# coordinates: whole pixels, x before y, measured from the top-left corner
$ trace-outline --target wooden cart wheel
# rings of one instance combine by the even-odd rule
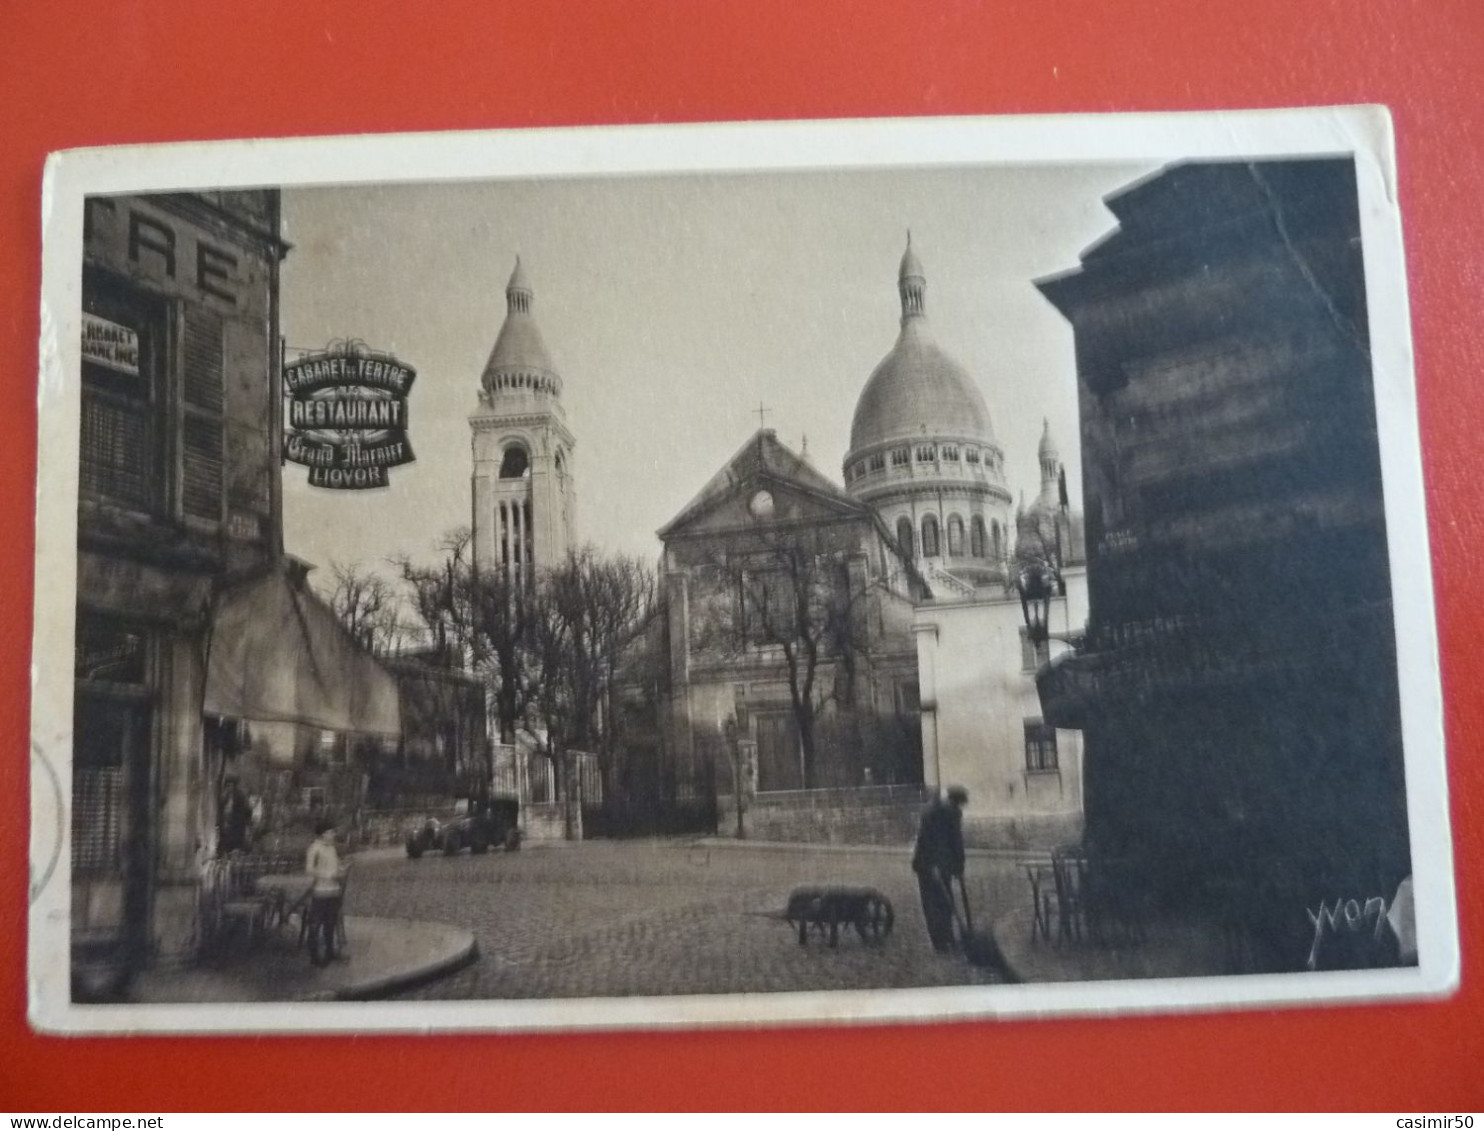
[[[855,926],[863,942],[868,945],[880,945],[889,934],[894,923],[894,913],[891,903],[883,895],[873,895],[868,897]]]

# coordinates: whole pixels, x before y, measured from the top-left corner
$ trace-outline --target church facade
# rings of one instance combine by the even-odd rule
[[[889,823],[902,817],[892,798],[908,797],[910,812],[921,801],[922,767],[916,708],[916,660],[911,637],[912,606],[927,593],[918,573],[872,508],[851,497],[765,429],[757,432],[662,531],[668,755],[683,778],[714,781],[722,829],[768,839],[875,839],[876,828],[862,828],[861,805],[871,803]]]
[[[763,839],[891,843],[910,841],[922,802],[951,783],[969,787],[964,829],[971,844],[1045,846],[1076,838],[1081,828],[1081,735],[1052,728],[1041,719],[1033,675],[1066,641],[1028,642],[1013,577],[1031,555],[1051,565],[1062,585],[1050,612],[1059,637],[1079,633],[1086,614],[1079,521],[1065,505],[1059,456],[1047,429],[1039,451],[1042,490],[1012,518],[1004,457],[977,381],[934,340],[927,316],[927,279],[910,239],[897,274],[902,316],[897,341],[868,378],[854,411],[841,488],[765,430],[756,434],[663,530],[668,699],[666,754],[683,773],[709,773],[721,800],[717,831]]]

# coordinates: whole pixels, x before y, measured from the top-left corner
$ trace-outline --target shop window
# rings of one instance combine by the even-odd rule
[[[1054,772],[1059,769],[1056,728],[1044,723],[1040,718],[1024,719],[1024,734],[1026,769],[1030,772]]]
[[[142,628],[109,617],[85,613],[79,616],[76,625],[74,659],[74,674],[76,679],[142,687],[146,684],[146,636]]]
[[[102,271],[84,274],[81,419],[79,472],[81,493],[151,513],[165,512],[218,524],[224,519],[225,473],[225,371],[223,319],[214,312],[196,304],[178,304],[179,351],[168,349],[170,321],[166,303]],[[179,482],[179,496],[172,502],[165,485]],[[176,382],[174,399],[166,395],[171,381]],[[173,450],[174,469],[165,461]]]
[[[319,731],[316,759],[317,764],[325,766],[343,766],[347,764],[349,746],[346,734],[328,730]]]
[[[922,521],[922,553],[924,557],[938,557],[940,552],[939,539],[939,528],[936,516],[928,515]]]
[[[89,274],[84,279],[80,461],[80,490],[85,493],[144,510],[153,510],[160,504],[159,477],[161,423],[159,417],[164,366],[165,310],[129,286]]]
[[[948,545],[949,555],[953,557],[962,557],[964,552],[964,526],[961,517],[955,514],[950,517],[947,524]]]

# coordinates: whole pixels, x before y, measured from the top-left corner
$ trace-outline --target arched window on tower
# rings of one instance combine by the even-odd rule
[[[938,557],[940,552],[939,541],[939,528],[936,516],[928,515],[922,521],[922,553],[924,557]]]
[[[950,557],[962,557],[964,552],[964,528],[962,519],[959,515],[955,514],[948,519],[947,528],[948,550]]]
[[[995,560],[1003,560],[1004,556],[1003,549],[1003,537],[1000,525],[997,521],[993,521],[991,525],[993,552],[993,556]]]
[[[554,462],[555,470],[559,476],[563,474],[565,470],[565,459],[564,452],[559,448],[555,451]]]
[[[984,558],[986,551],[986,542],[984,521],[981,516],[976,515],[971,518],[970,533],[970,553],[973,558]]]
[[[902,552],[909,558],[915,557],[914,536],[912,522],[906,517],[901,517],[896,524],[896,533],[897,541]]]
[[[510,444],[504,452],[499,472],[499,479],[517,479],[526,477],[529,472],[530,460],[526,450],[521,444]]]

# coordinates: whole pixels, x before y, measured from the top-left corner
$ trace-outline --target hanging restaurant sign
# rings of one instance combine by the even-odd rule
[[[417,374],[413,368],[389,355],[372,351],[359,342],[335,343],[326,350],[308,353],[284,367],[285,433],[284,459],[309,467],[309,485],[334,489],[368,489],[388,486],[389,469],[415,460],[408,438],[408,394]]]

